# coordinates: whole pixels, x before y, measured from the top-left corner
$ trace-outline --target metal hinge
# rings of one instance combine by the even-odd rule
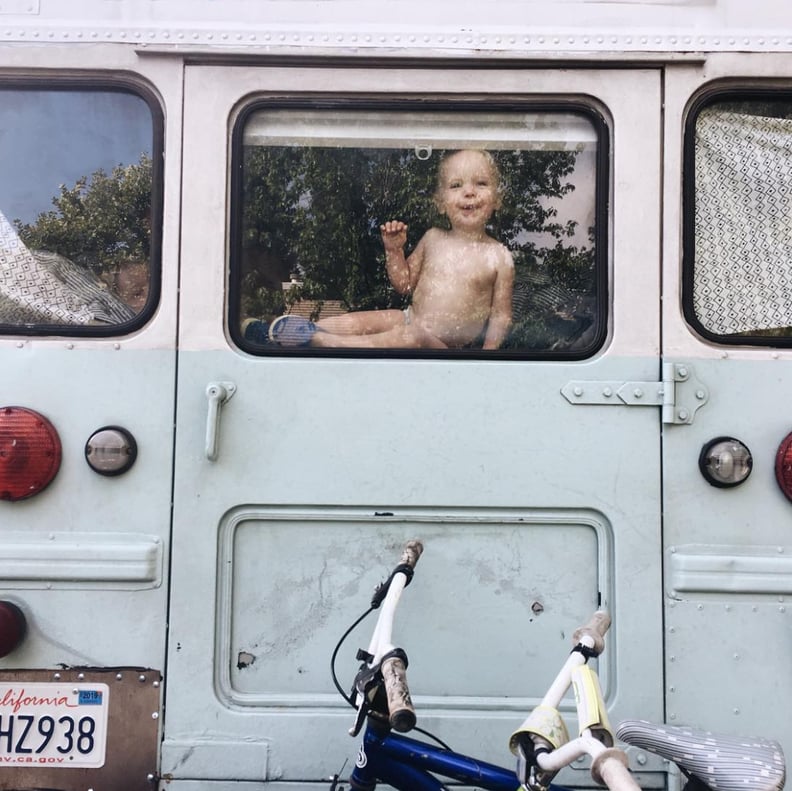
[[[663,381],[573,381],[566,384],[560,392],[571,404],[629,406],[661,406],[663,424],[692,424],[696,411],[708,401],[709,393],[706,387],[695,377],[691,366],[683,363],[662,363]]]

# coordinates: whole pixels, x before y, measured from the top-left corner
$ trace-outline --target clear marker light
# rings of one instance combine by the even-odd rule
[[[137,444],[131,433],[125,429],[117,426],[106,426],[95,431],[88,440],[85,447],[85,458],[90,467],[100,475],[115,476],[122,474],[131,468],[137,458]]]
[[[711,485],[722,488],[727,488],[739,485],[745,481],[751,473],[753,465],[753,459],[750,451],[744,443],[732,437],[717,437],[704,445],[699,457],[699,467],[703,476]]]

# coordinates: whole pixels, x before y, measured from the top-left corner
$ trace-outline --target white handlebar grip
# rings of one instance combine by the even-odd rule
[[[391,657],[384,661],[381,668],[385,689],[391,727],[398,732],[405,733],[411,730],[416,725],[416,716],[408,688],[406,677],[406,669],[403,661],[397,657]]]
[[[601,610],[597,610],[587,624],[578,628],[573,634],[573,644],[577,644],[581,642],[584,637],[589,637],[593,644],[591,647],[594,654],[598,656],[604,649],[604,636],[611,624],[611,620],[607,611]]]
[[[414,569],[423,551],[423,546],[421,542],[417,540],[411,540],[406,543],[402,556],[401,562]]]
[[[591,777],[599,784],[605,786],[611,791],[642,791],[628,769],[628,762],[626,754],[621,749],[611,748],[604,751],[593,760],[591,770]]]

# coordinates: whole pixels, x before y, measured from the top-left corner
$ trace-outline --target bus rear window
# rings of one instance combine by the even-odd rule
[[[703,102],[689,118],[686,135],[685,218],[685,282],[683,298],[686,318],[703,336],[718,343],[792,346],[792,173],[792,96],[777,93],[748,91],[723,94]]]
[[[157,129],[150,105],[136,93],[120,89],[43,88],[35,85],[0,85],[0,332],[40,334],[115,334],[140,324],[156,297],[155,271],[158,225],[153,203]]]
[[[605,248],[603,199],[604,125],[589,110],[548,107],[525,110],[423,110],[258,106],[249,109],[238,122],[235,139],[230,333],[242,348],[255,354],[362,354],[500,356],[586,356],[601,344],[605,331]]]

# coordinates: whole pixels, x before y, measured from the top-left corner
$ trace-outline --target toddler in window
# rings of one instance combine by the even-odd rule
[[[412,297],[407,310],[360,311],[326,318],[315,323],[299,317],[287,315],[274,320],[269,329],[269,340],[283,346],[305,346],[329,348],[460,348],[483,340],[483,349],[497,349],[504,340],[511,324],[514,269],[511,253],[486,232],[486,224],[500,204],[499,176],[495,162],[487,151],[461,150],[446,156],[440,164],[434,200],[439,211],[448,217],[450,230],[433,228],[426,232],[408,257],[404,252],[407,236],[407,224],[397,220],[387,221],[381,227],[388,276],[396,292]]]

